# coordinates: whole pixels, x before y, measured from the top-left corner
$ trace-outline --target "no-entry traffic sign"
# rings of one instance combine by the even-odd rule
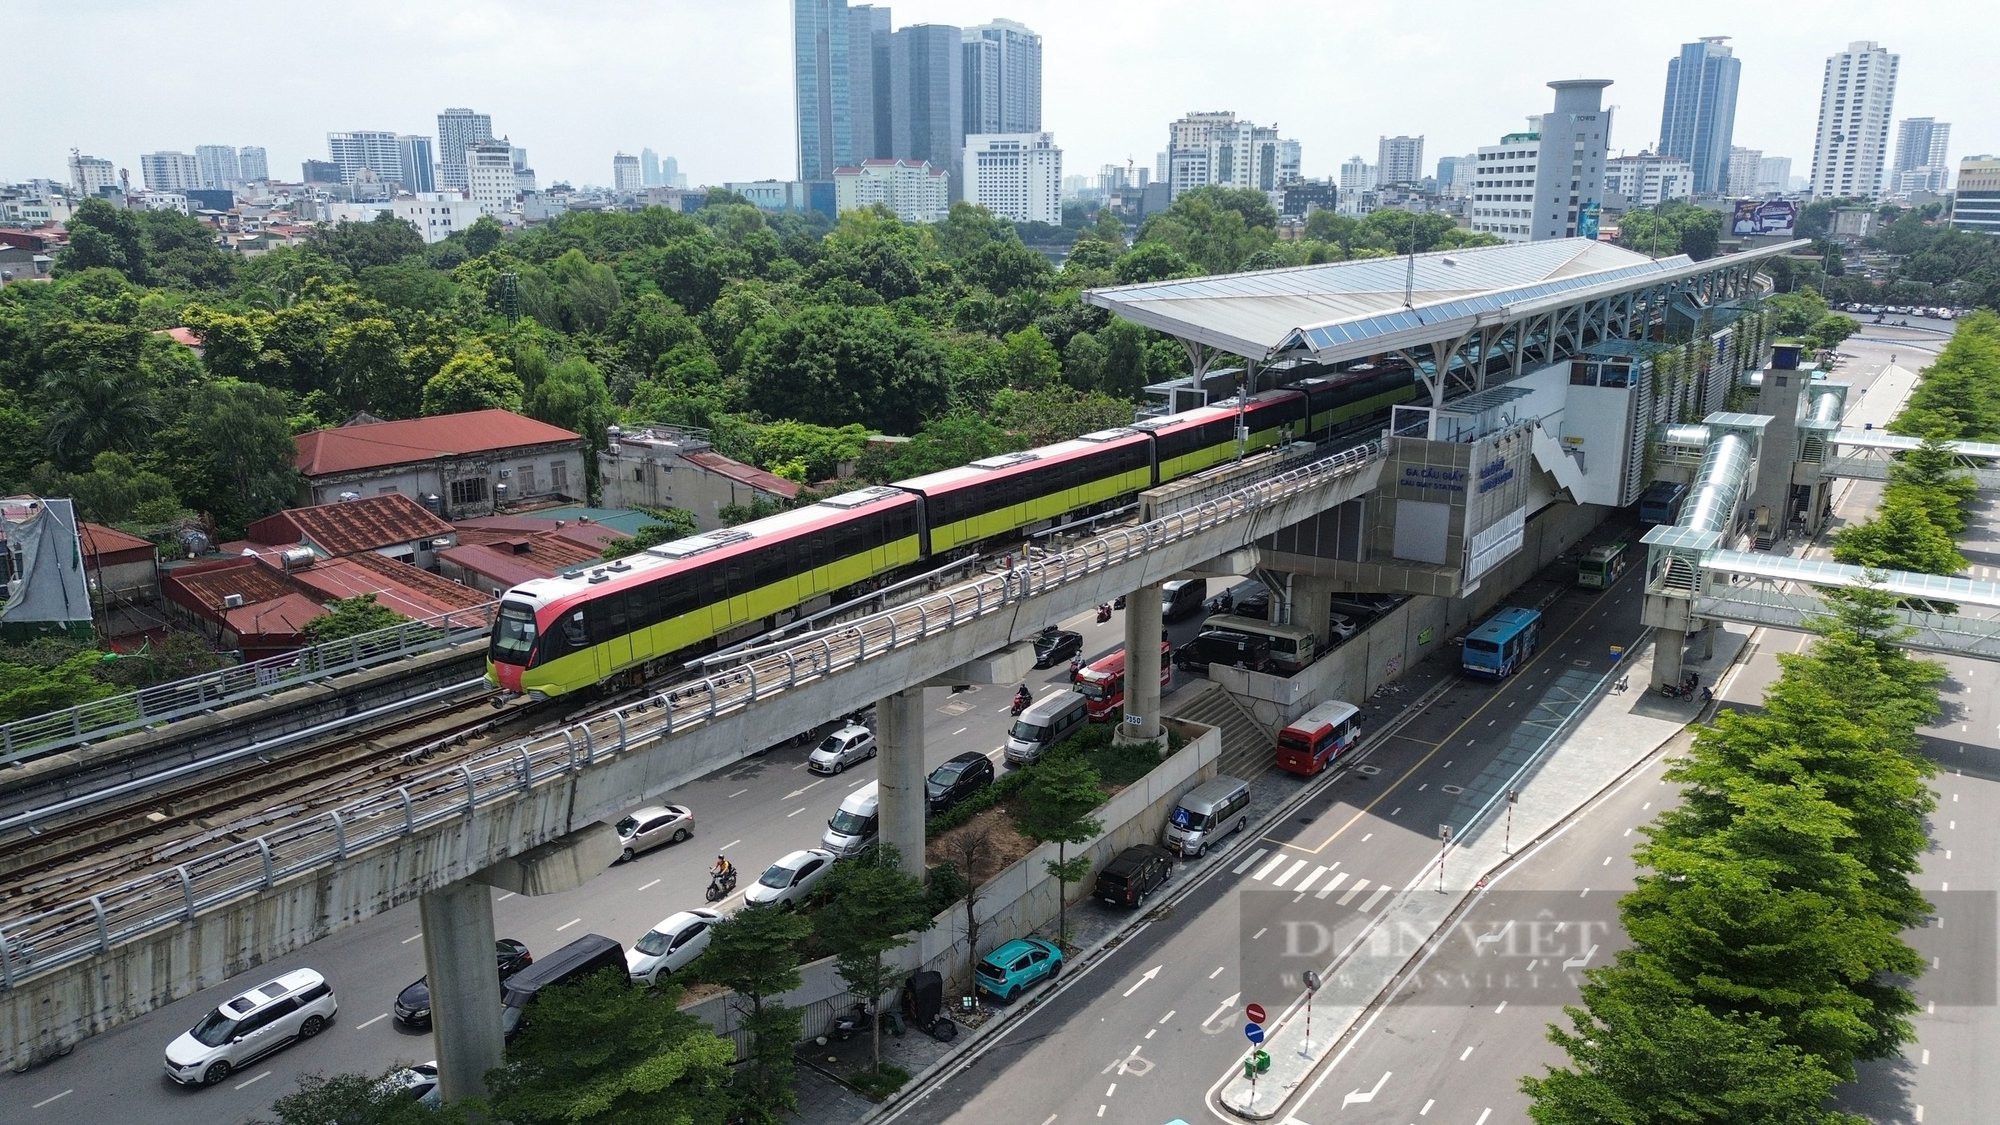
[[[1260,1004],[1252,1003],[1246,1006],[1245,1013],[1248,1021],[1255,1024],[1262,1024],[1266,1022],[1266,1011]]]

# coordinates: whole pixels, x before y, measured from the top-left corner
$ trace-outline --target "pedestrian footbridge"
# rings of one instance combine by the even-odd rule
[[[1698,617],[1787,629],[1809,628],[1811,620],[1831,614],[1822,590],[1865,587],[1896,595],[1900,604],[1890,612],[1906,632],[1895,643],[1914,650],[2000,660],[2000,584],[1945,576],[1872,570],[1848,564],[1775,556],[1759,552],[1716,550],[1703,555],[1699,565],[1702,581],[1693,598],[1693,611]]]
[[[1831,455],[1825,460],[1824,471],[1827,476],[1886,481],[1890,478],[1890,469],[1896,455],[1920,448],[1923,439],[1876,430],[1840,430],[1826,439]],[[2000,492],[2000,468],[1990,467],[2000,463],[2000,443],[1992,443],[1954,440],[1942,443],[1955,454],[1960,465],[1982,492]]]

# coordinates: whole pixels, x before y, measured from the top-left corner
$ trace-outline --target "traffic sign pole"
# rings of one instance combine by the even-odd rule
[[[1438,893],[1445,893],[1444,881],[1446,852],[1452,837],[1452,827],[1448,824],[1439,824],[1440,852],[1438,871]]]
[[[1518,799],[1518,791],[1510,789],[1507,793],[1506,827],[1503,837],[1503,854],[1511,855],[1511,822],[1514,806]]]
[[[1304,973],[1304,981],[1307,991],[1305,1013],[1305,1037],[1301,1054],[1310,1058],[1314,1046],[1311,1033],[1311,1017],[1313,996],[1321,986],[1321,981],[1316,971],[1308,970]]]

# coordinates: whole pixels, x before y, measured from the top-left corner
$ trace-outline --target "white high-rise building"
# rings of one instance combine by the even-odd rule
[[[478,205],[481,214],[499,216],[509,213],[518,194],[512,146],[505,141],[485,140],[468,145],[463,155],[462,166],[465,172],[469,197]]]
[[[1883,192],[1899,57],[1872,41],[1854,41],[1844,51],[1829,57],[1825,66],[1810,190],[1817,197],[1876,196]]]
[[[947,216],[950,204],[949,175],[945,169],[933,167],[926,162],[895,159],[875,159],[833,170],[836,210],[842,212],[885,204],[901,221],[909,223],[930,223],[942,221]]]
[[[1906,198],[1916,191],[1942,195],[1950,186],[1951,172],[1946,162],[1951,125],[1928,117],[1904,119],[1899,125],[1890,189],[1893,195]]]
[[[1668,200],[1691,197],[1694,191],[1694,173],[1690,162],[1678,157],[1642,153],[1636,156],[1623,156],[1611,159],[1605,163],[1603,186],[1605,192],[1623,196],[1629,204],[1636,206],[1651,206]]]
[[[1461,169],[1458,176],[1469,181],[1467,191],[1471,200],[1471,230],[1491,234],[1507,242],[1527,242],[1532,240],[1534,190],[1540,158],[1540,136],[1538,130],[1504,135],[1499,144],[1478,147],[1471,170]]]
[[[179,152],[161,151],[142,155],[140,161],[143,183],[150,190],[164,192],[181,192],[202,187],[198,161],[194,155]]]
[[[1009,134],[977,134],[966,137],[965,162],[967,181],[963,198],[1002,217],[1019,222],[1040,222],[1059,226],[1062,221],[1062,150],[1055,145],[1051,132]]]
[[[1175,196],[1193,188],[1212,185],[1274,192],[1296,177],[1301,158],[1298,142],[1279,137],[1276,126],[1259,126],[1238,118],[1230,111],[1215,112],[1192,112],[1170,124],[1164,176]]]
[[[328,132],[329,161],[337,168],[340,183],[352,185],[359,179],[363,169],[371,170],[379,180],[400,182],[402,175],[402,152],[398,142],[398,135],[392,131]]]
[[[266,151],[263,146],[242,146],[238,151],[238,164],[243,182],[252,182],[267,181],[269,177]]]
[[[1758,186],[1763,156],[1761,151],[1732,145],[1725,191],[1733,197],[1747,197],[1759,194]]]
[[[1342,193],[1371,191],[1377,185],[1376,174],[1377,168],[1364,160],[1358,153],[1341,164],[1339,174],[1339,187]]]
[[[225,190],[242,179],[236,147],[227,145],[197,145],[195,151],[201,188],[211,190]]]
[[[443,190],[466,190],[469,185],[466,155],[472,144],[493,140],[491,116],[465,108],[449,108],[437,116],[438,127],[439,183]]]
[[[69,158],[70,182],[79,198],[86,198],[97,195],[102,188],[114,186],[118,183],[116,169],[111,160],[81,154],[73,148]]]
[[[1422,178],[1424,137],[1403,135],[1394,137],[1380,136],[1378,143],[1378,156],[1376,176],[1378,185],[1415,184]]]
[[[1756,194],[1784,194],[1792,191],[1791,157],[1770,157],[1760,159],[1756,190]]]
[[[1024,134],[1041,130],[1042,38],[1027,27],[1011,20],[997,19],[987,24],[963,29],[961,74],[964,92],[962,99],[966,134]]]
[[[397,197],[389,206],[395,215],[414,226],[427,244],[443,241],[454,233],[468,228],[483,213],[478,204],[456,192],[424,192]]]
[[[422,195],[436,192],[436,166],[431,137],[415,135],[403,135],[398,137],[400,179],[403,190],[411,194]]]
[[[613,157],[613,190],[619,192],[639,192],[644,185],[640,158],[619,151]]]

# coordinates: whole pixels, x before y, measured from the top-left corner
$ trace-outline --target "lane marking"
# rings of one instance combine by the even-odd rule
[[[1492,1108],[1488,1107],[1483,1110],[1474,1125],[1484,1125],[1492,1112]]]
[[[500,895],[496,901],[504,901],[516,895],[516,892],[509,891]]]
[[[802,807],[791,812],[787,814],[787,818],[793,817],[802,813],[806,810]]]
[[[1212,980],[1225,971],[1226,966],[1218,966],[1208,977],[1207,979]]]
[[[1604,859],[1601,866],[1608,866],[1612,859],[1608,854]]]
[[[1041,1125],[1049,1125],[1057,1119],[1058,1114],[1052,1113],[1049,1117],[1042,1122]]]
[[[1128,998],[1146,983],[1159,975],[1163,966],[1157,965],[1143,974],[1122,995]]]
[[[1385,1072],[1373,1088],[1365,1092],[1358,1088],[1346,1095],[1342,1104],[1343,1109],[1353,1103],[1371,1103],[1387,1081],[1393,1072]]]
[[[1428,1099],[1420,1111],[1419,1116],[1427,1115],[1430,1110],[1435,1103],[1435,1098]]]
[[[556,927],[556,932],[561,932],[578,924],[582,921],[580,917],[571,920],[571,921],[560,926]]]
[[[356,1030],[364,1029],[389,1017],[387,1013],[383,1013],[364,1022],[356,1025]]]
[[[1276,855],[1262,868],[1251,877],[1257,880],[1264,880],[1275,869],[1283,863],[1287,857],[1281,852]]]
[[[1271,884],[1276,888],[1283,888],[1300,871],[1307,865],[1307,861],[1302,859],[1297,861]],[[1945,858],[1950,858],[1948,851]]]
[[[1504,1000],[1497,1006],[1494,1012],[1495,1015],[1502,1013],[1507,1005],[1508,1001]]]
[[[1116,1082],[1109,1084],[1105,1096],[1107,1099],[1115,1094],[1116,1086]]]
[[[421,939],[423,935],[420,932],[402,940],[401,944],[406,945],[414,941]]]
[[[1253,933],[1251,940],[1258,940],[1268,931],[1269,927],[1262,927],[1254,935]]]
[[[31,1108],[38,1109],[73,1093],[73,1087],[35,1104]]]
[[[965,733],[970,727],[962,727],[955,731],[954,730],[952,737]]]
[[[1360,842],[1366,842],[1372,838],[1373,833],[1371,832],[1364,835]]]
[[[1232,870],[1232,874],[1241,875],[1261,858],[1268,853],[1268,849],[1259,848]]]
[[[730,849],[734,848],[741,844],[742,840],[741,839],[732,841],[721,849],[721,851],[725,852]]]
[[[1210,1016],[1202,1022],[1201,1026],[1206,1027],[1216,1019],[1228,1012],[1240,997],[1240,991],[1226,998]]]
[[[732,799],[748,792],[749,791],[746,787],[728,795],[726,799]]]
[[[1397,806],[1388,816],[1393,817],[1399,814],[1402,810],[1402,806]]]
[[[1376,890],[1356,909],[1361,912],[1367,912],[1380,901],[1382,897],[1390,892],[1391,888],[1384,884],[1378,884]]]
[[[1313,883],[1329,870],[1326,866],[1317,866],[1314,870],[1306,875],[1296,888],[1298,892],[1303,893],[1309,889]]]
[[[1169,1010],[1166,1014],[1162,1016],[1158,1023],[1163,1024],[1172,1018],[1177,1013],[1173,1010]],[[1221,970],[1220,968],[1217,970],[1218,974]],[[1211,974],[1212,980],[1215,974]]]
[[[234,1086],[234,1089],[241,1090],[269,1076],[272,1072],[270,1069],[260,1073],[256,1076]]]
[[[637,888],[637,893],[641,893],[659,884],[662,880],[657,878]]]
[[[1461,1055],[1459,1059],[1462,1062],[1467,1060],[1473,1052],[1474,1048],[1473,1046],[1468,1046]]]
[[[1369,880],[1364,878],[1357,881],[1335,904],[1342,906],[1346,906],[1365,888],[1369,885]]]
[[[1335,876],[1315,895],[1316,899],[1324,900],[1349,879],[1349,873],[1342,873]]]

